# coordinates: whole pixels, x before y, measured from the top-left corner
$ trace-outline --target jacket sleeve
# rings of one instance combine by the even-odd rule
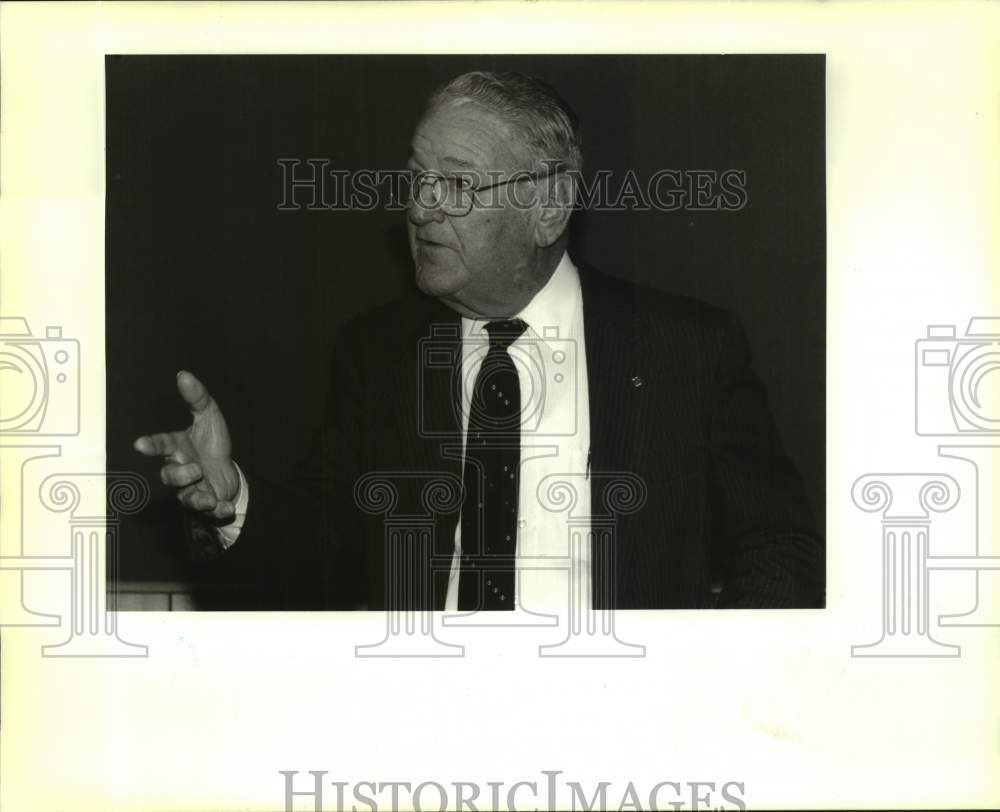
[[[711,451],[711,492],[714,529],[714,552],[723,581],[718,606],[728,608],[796,608],[821,607],[824,603],[825,548],[816,528],[800,476],[784,452],[768,406],[763,385],[750,366],[750,348],[743,331],[731,318],[725,328],[712,391],[713,405],[709,427]]]

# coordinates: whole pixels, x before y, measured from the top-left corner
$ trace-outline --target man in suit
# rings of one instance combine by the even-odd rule
[[[642,289],[575,264],[565,251],[582,151],[575,115],[551,87],[522,74],[471,72],[435,92],[413,136],[409,167],[414,176],[406,218],[419,293],[358,318],[345,328],[333,354],[325,419],[296,482],[279,486],[236,466],[222,410],[192,373],[180,372],[176,385],[194,415],[189,429],[138,438],[137,451],[165,458],[161,476],[199,523],[212,525],[222,567],[272,579],[282,606],[502,610],[564,607],[567,596],[593,608],[812,607],[823,603],[823,553],[799,476],[782,451],[743,333],[728,315],[703,303]]]

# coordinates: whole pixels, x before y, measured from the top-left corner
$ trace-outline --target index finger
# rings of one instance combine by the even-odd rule
[[[158,433],[158,434],[142,436],[135,440],[132,447],[137,451],[147,456],[168,456],[174,453],[177,449],[177,444],[175,439],[170,433]]]

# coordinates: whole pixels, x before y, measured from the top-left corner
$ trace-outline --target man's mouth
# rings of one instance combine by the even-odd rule
[[[446,248],[450,247],[445,244],[435,240],[420,236],[417,236],[416,241],[417,239],[418,246],[425,248]]]

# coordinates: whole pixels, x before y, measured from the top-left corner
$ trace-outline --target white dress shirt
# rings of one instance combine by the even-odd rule
[[[521,394],[521,456],[516,549],[517,584],[515,591],[515,608],[531,611],[564,611],[568,606],[570,566],[581,588],[581,609],[589,609],[591,602],[589,524],[577,525],[575,531],[583,533],[588,542],[571,547],[566,513],[549,510],[540,499],[539,488],[546,477],[557,477],[572,483],[576,500],[573,516],[590,516],[589,460],[590,446],[589,396],[584,335],[583,304],[579,273],[566,252],[547,283],[515,318],[525,321],[527,328],[508,350],[518,372]],[[488,347],[487,321],[462,318],[462,437],[464,442],[475,379]],[[247,481],[237,465],[241,482],[233,522],[219,530],[219,540],[225,549],[236,541],[245,519],[249,498]],[[450,570],[445,611],[457,611],[462,520],[457,521],[455,533],[455,552]]]
[[[525,322],[528,328],[507,350],[518,372],[521,395],[521,456],[517,523],[515,608],[534,611],[566,609],[568,602],[570,547],[566,514],[548,510],[538,496],[544,477],[568,474],[576,489],[575,516],[590,516],[590,488],[586,480],[590,442],[589,404],[584,335],[583,304],[578,271],[566,253],[547,283],[515,318]],[[485,320],[463,319],[462,395],[463,447],[475,380],[489,343]],[[449,578],[445,609],[452,612],[458,609],[459,562],[461,551],[461,520],[455,530],[455,553]],[[578,548],[572,565],[586,596],[585,609],[590,607],[590,543]]]

